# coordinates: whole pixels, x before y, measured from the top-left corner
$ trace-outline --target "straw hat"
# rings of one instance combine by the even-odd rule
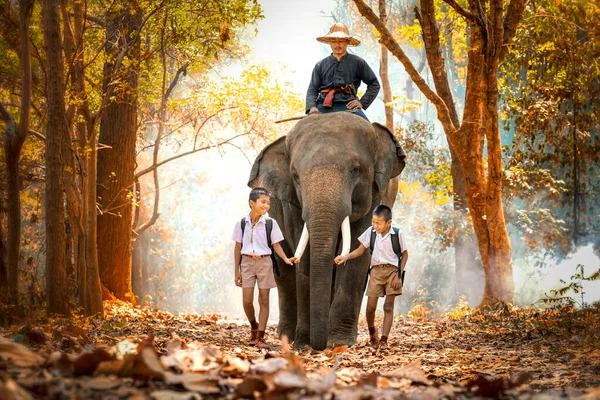
[[[324,43],[329,43],[333,40],[338,39],[347,39],[350,46],[358,46],[361,41],[349,35],[349,31],[345,24],[338,22],[331,26],[328,34],[324,36],[317,37],[317,41]]]

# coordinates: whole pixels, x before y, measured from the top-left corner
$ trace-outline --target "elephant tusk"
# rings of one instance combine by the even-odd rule
[[[306,223],[305,222],[302,232],[296,251],[294,256],[299,259],[301,258],[305,250],[309,240],[309,234]]]
[[[347,216],[342,223],[341,227],[342,233],[342,248],[341,255],[343,256],[348,255],[350,251],[351,237],[351,233],[349,217]]]

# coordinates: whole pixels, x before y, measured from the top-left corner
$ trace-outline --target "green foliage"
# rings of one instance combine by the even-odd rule
[[[587,308],[591,306],[584,301],[585,290],[584,292],[583,282],[588,282],[600,280],[600,268],[587,277],[585,274],[585,266],[579,263],[576,268],[576,272],[570,278],[569,283],[562,279],[560,280],[561,288],[550,290],[550,296],[546,295],[542,300],[543,303],[553,306],[554,308],[564,306],[564,305],[573,306],[577,305],[583,308]],[[574,296],[578,294],[579,300]],[[572,298],[569,294],[573,294]]]
[[[600,104],[600,27],[597,22],[600,18],[600,10],[595,3],[583,0],[562,1],[546,0],[528,6],[502,71],[501,90],[505,100],[504,115],[505,128],[515,133],[508,152],[505,193],[511,198],[519,197],[525,201],[518,204],[519,212],[530,214],[542,209],[552,209],[553,218],[558,222],[550,229],[559,235],[551,241],[561,243],[566,251],[573,245],[566,238],[592,240],[600,234],[600,221],[594,217],[600,209],[600,181],[596,178],[600,172],[600,126],[598,122],[598,111]]]

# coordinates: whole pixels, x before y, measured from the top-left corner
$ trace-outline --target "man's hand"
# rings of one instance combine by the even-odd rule
[[[240,273],[236,273],[235,276],[235,285],[239,287],[242,287],[242,278]]]
[[[309,115],[311,114],[320,113],[319,109],[316,107],[312,107],[309,111]]]
[[[349,256],[340,256],[342,255],[338,256],[334,259],[335,264],[339,264],[338,265],[347,261],[348,257]]]
[[[347,108],[350,109],[361,109],[363,108],[362,104],[359,100],[355,99],[347,103]]]
[[[398,275],[394,275],[394,277],[391,284],[393,289],[395,290],[399,290],[402,286],[402,282]]]

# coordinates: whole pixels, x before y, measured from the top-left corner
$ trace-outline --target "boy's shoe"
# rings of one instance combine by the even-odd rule
[[[383,335],[379,341],[378,347],[384,347],[382,348],[388,347],[388,337]]]
[[[370,341],[371,345],[376,346],[379,344],[379,339],[376,330],[375,329],[371,335],[370,333]]]
[[[252,329],[251,330],[251,334],[250,341],[249,339],[250,344],[255,344],[255,342],[258,337],[258,330]]]
[[[262,348],[268,348],[269,346],[266,341],[265,334],[265,332],[263,331],[257,331],[257,337],[254,343],[255,343],[256,346]]]

